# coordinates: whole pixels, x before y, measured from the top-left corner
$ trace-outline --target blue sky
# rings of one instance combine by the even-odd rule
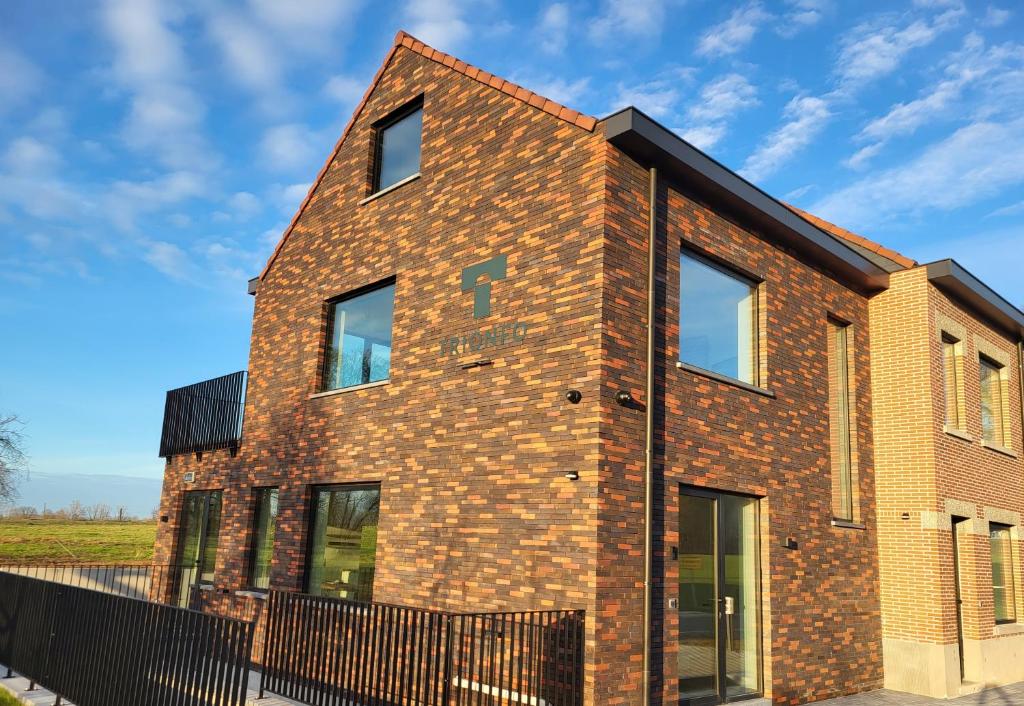
[[[245,293],[309,186],[400,27],[461,58],[592,115],[603,116],[624,105],[637,106],[772,193],[922,261],[952,256],[1020,307],[1024,299],[1024,11],[1012,1],[906,0],[902,2],[649,0],[585,2],[262,0],[227,2],[8,0],[0,8],[0,406],[23,417],[36,472],[160,477],[162,464],[157,455],[164,390],[247,367],[252,300]]]

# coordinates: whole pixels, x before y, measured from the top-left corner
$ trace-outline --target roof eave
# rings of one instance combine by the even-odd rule
[[[941,289],[967,305],[981,316],[1019,339],[1024,341],[1024,313],[982,282],[951,258],[925,264],[928,280]]]
[[[726,207],[757,227],[761,231],[811,258],[859,291],[872,293],[888,288],[889,273],[845,244],[809,223],[780,202],[691,145],[637,109],[630,107],[603,119],[606,140],[645,165],[656,166],[682,183],[692,187],[712,202]]]

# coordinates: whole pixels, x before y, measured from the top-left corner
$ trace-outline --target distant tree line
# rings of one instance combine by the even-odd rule
[[[104,503],[98,503],[91,505],[85,505],[79,501],[75,500],[65,507],[57,509],[45,508],[41,513],[35,506],[14,506],[0,512],[8,518],[21,519],[58,519],[74,521],[118,521],[125,522],[143,519],[129,512],[125,506],[119,506],[114,508]]]

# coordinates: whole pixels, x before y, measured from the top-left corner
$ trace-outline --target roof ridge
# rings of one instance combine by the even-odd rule
[[[398,49],[405,48],[508,95],[589,132],[593,132],[598,122],[597,118],[583,114],[476,67],[429,46],[403,30],[396,33],[392,46],[368,87],[323,166],[312,183],[306,195],[257,279],[264,279],[326,174],[363,109]]]
[[[894,250],[823,219],[784,201],[783,205],[815,226],[834,236],[862,247],[880,256],[890,260],[904,268],[911,268],[918,265],[916,261]]]

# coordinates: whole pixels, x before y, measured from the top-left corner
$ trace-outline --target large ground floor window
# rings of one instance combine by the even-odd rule
[[[309,593],[368,602],[372,597],[380,498],[380,485],[344,485],[319,487],[314,489],[313,499],[311,537],[306,589]]]

